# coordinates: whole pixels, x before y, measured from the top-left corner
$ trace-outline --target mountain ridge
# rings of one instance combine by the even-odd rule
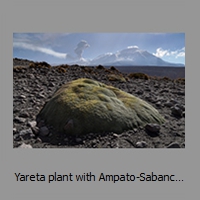
[[[132,48],[127,48],[117,52],[113,53],[108,53],[102,54],[91,60],[89,64],[92,65],[102,65],[106,66],[110,65],[117,66],[175,66],[173,67],[178,66],[183,67],[186,65],[179,63],[173,63],[165,61],[162,59],[152,54],[145,50],[142,50],[136,47],[130,47]]]

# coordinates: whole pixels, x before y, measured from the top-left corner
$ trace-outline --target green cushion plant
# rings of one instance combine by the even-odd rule
[[[37,117],[44,119],[47,124],[51,125],[59,131],[69,134],[86,134],[92,132],[92,133],[109,132],[121,133],[125,130],[136,128],[140,126],[144,126],[148,123],[156,123],[160,124],[164,122],[164,119],[155,108],[146,102],[136,97],[117,88],[90,79],[82,78],[69,82],[61,87],[44,106]]]

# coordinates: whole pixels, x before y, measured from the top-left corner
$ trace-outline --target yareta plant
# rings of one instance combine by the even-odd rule
[[[90,133],[111,132],[120,133],[126,130],[136,128],[140,126],[144,126],[148,123],[156,123],[160,124],[164,122],[164,119],[155,108],[146,102],[117,88],[89,79],[83,78],[69,82],[61,87],[44,106],[37,117],[46,121],[45,123],[53,126],[56,130],[70,134],[85,134]]]

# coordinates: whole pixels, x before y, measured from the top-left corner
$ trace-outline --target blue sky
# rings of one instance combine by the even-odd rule
[[[77,58],[87,60],[92,59],[102,54],[111,52],[112,53],[125,49],[131,46],[137,46],[140,50],[145,50],[166,61],[174,63],[181,63],[185,64],[185,33],[13,33],[13,58],[20,58],[27,59],[35,61],[45,61],[51,64],[56,64],[67,63],[71,61],[71,58]]]

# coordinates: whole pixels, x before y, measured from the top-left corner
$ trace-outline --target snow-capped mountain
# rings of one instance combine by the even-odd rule
[[[100,55],[93,59],[89,60],[87,60],[81,57],[75,61],[74,61],[69,64],[74,64],[92,66],[102,65],[105,66],[175,66],[183,66],[185,65],[181,64],[167,62],[158,57],[155,56],[147,51],[139,49],[138,47],[129,47],[120,51],[113,53],[107,53]]]
[[[167,62],[158,57],[157,57],[150,53],[144,50],[142,50],[136,47],[129,47],[131,48],[124,49],[115,53],[109,53],[103,54],[90,61],[91,66],[92,65],[102,65],[125,66],[185,66],[182,64],[176,64]]]

